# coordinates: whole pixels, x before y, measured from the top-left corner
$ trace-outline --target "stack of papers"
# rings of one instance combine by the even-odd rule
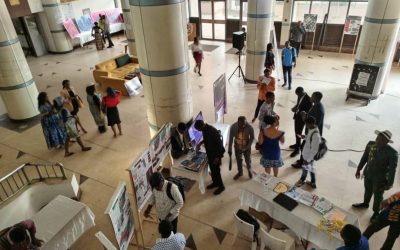
[[[307,206],[308,206],[312,207],[314,204],[319,198],[318,196],[308,192],[304,191],[304,192],[300,197],[298,201],[303,204]]]
[[[263,185],[267,185],[272,179],[272,176],[267,174],[264,172],[257,174],[254,179],[256,181]]]
[[[185,169],[196,172],[199,172],[200,169],[208,163],[206,154],[202,152],[199,152],[192,157],[192,158],[182,161],[181,164]]]
[[[286,195],[297,201],[301,198],[300,197],[307,191],[305,191],[302,189],[296,187],[292,187],[289,191],[284,194]]]
[[[316,200],[312,207],[319,212],[324,215],[331,210],[332,210],[333,206],[333,204],[328,200],[322,197]]]

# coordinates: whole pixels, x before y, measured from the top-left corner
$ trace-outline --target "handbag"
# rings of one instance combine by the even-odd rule
[[[81,96],[76,95],[77,102],[80,109],[82,109],[84,106],[84,104],[81,98],[79,97]]]
[[[255,144],[255,149],[259,151],[263,148],[262,147],[258,142]]]

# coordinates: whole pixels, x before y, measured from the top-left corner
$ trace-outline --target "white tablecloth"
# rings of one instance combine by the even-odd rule
[[[278,194],[273,191],[274,188],[281,180],[277,178],[273,178],[269,183],[268,188],[253,180],[246,183],[246,186],[241,189],[240,196],[241,206],[244,208],[251,207],[259,211],[265,212],[274,219],[279,221],[284,224],[302,238],[307,240],[324,249],[335,249],[345,244],[338,233],[336,233],[329,237],[328,232],[320,231],[317,227],[322,217],[322,215],[314,209],[303,204],[299,203],[297,207],[290,211],[284,208],[272,200],[278,195]],[[359,222],[357,217],[340,208],[336,207],[336,208],[346,215],[345,221],[358,227],[359,227]]]
[[[41,248],[41,250],[65,250],[70,248],[76,240],[78,240],[82,234],[95,225],[94,220],[95,217],[93,213],[85,204],[75,201],[64,196],[59,195],[31,218],[35,222],[36,230],[36,237],[44,241],[44,244]]]
[[[208,173],[208,166],[200,169],[199,172],[194,172],[186,169],[182,166],[179,164],[184,160],[192,158],[192,155],[194,152],[177,159],[175,159],[173,165],[171,169],[173,177],[174,176],[182,176],[186,178],[197,180],[199,183],[199,189],[202,194],[206,193],[205,192],[205,181],[207,177]],[[229,133],[230,125],[228,124],[217,123],[213,124],[209,124],[214,127],[218,130],[220,130],[223,137],[223,144],[225,148],[227,144],[229,139]],[[203,152],[205,152],[204,149]]]

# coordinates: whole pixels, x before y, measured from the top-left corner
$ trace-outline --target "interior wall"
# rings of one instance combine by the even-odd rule
[[[77,18],[83,15],[82,12],[83,9],[90,8],[91,12],[103,10],[111,9],[115,8],[115,5],[114,1],[110,0],[81,0],[77,1],[70,2],[72,5],[75,18]]]

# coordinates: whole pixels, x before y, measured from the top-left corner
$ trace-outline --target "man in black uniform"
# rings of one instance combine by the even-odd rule
[[[220,132],[214,127],[204,123],[205,122],[201,120],[197,120],[194,125],[195,129],[202,131],[203,137],[203,141],[197,145],[198,150],[202,144],[204,144],[206,151],[209,166],[211,171],[212,183],[207,186],[207,189],[218,188],[214,191],[214,195],[217,195],[223,192],[225,189],[221,176],[220,168],[221,164],[221,160],[224,154],[225,150]]]

